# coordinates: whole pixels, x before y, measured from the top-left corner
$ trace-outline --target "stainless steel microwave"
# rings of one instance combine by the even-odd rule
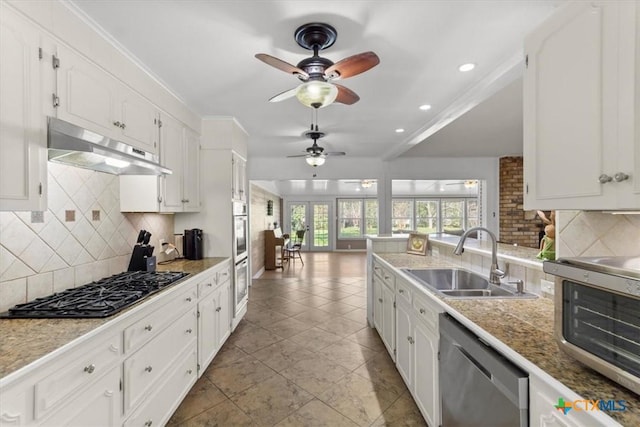
[[[586,257],[582,258],[568,258],[544,262],[544,272],[556,275],[555,284],[555,337],[561,349],[584,364],[634,392],[640,395],[640,257]]]

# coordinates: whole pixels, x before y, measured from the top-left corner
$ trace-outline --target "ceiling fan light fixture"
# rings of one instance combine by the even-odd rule
[[[360,182],[362,183],[361,184],[362,188],[368,188],[372,187],[373,183],[372,181],[368,180],[364,180]]]
[[[320,166],[324,164],[326,160],[324,156],[314,156],[310,155],[306,157],[306,162],[311,166],[315,167]]]
[[[333,84],[322,81],[310,81],[300,85],[296,93],[297,98],[304,106],[315,108],[321,108],[331,104],[336,100],[338,93],[338,88]]]

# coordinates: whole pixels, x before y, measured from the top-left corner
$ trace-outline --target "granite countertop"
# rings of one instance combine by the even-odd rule
[[[591,400],[627,400],[627,410],[623,412],[607,412],[609,416],[625,426],[640,426],[640,397],[580,363],[560,350],[554,338],[554,302],[548,298],[526,299],[457,299],[445,298],[432,293],[437,298],[516,352],[521,356],[584,398]],[[454,267],[453,265],[436,257],[394,253],[377,253],[377,255],[396,268],[420,268]]]
[[[107,323],[116,319],[143,303],[144,299],[113,316],[101,319],[0,319],[0,379],[56,350],[61,347]],[[187,278],[215,266],[229,258],[207,258],[199,261],[177,260],[171,263],[157,266],[157,271],[183,271],[191,274]],[[154,295],[158,295],[172,287],[169,287]]]

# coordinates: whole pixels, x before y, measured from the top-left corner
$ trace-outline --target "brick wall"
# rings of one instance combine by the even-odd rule
[[[538,247],[539,238],[542,222],[537,216],[535,211],[523,211],[523,157],[502,157],[499,166],[500,173],[499,180],[499,186],[500,240],[505,243],[515,243],[520,246],[533,247]]]

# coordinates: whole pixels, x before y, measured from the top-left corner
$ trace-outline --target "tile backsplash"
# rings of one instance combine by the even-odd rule
[[[49,162],[48,167],[48,210],[43,212],[0,212],[0,311],[4,311],[16,304],[25,302],[126,270],[139,229],[144,228],[153,234],[151,242],[156,248],[156,255],[160,252],[158,241],[159,237],[172,242],[174,230],[174,215],[130,213],[126,214],[120,213],[119,190],[119,177],[112,175]]]
[[[614,215],[609,213],[586,211],[558,211],[556,219],[559,232],[559,238],[557,244],[557,257],[598,256],[640,256],[640,215]]]

